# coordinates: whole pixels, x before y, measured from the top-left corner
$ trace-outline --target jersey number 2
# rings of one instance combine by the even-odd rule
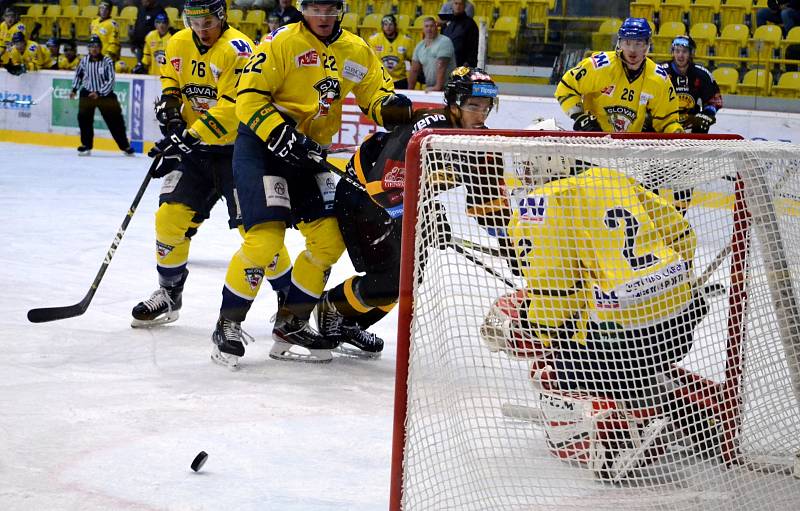
[[[625,240],[622,254],[634,271],[638,271],[654,265],[659,262],[659,258],[653,254],[649,253],[639,256],[635,256],[635,247],[636,239],[640,224],[634,215],[629,211],[621,207],[617,207],[612,209],[607,210],[604,219],[606,227],[613,230],[622,227],[621,222],[624,223],[624,236]]]

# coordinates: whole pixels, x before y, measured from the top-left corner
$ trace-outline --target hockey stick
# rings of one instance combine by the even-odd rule
[[[451,241],[447,246],[451,247],[458,253],[462,255],[467,259],[494,277],[501,281],[509,287],[513,289],[518,289],[517,284],[487,265],[482,261],[474,256],[461,246]]]
[[[27,317],[30,322],[39,323],[53,321],[75,317],[85,313],[95,294],[116,250],[124,235],[128,225],[139,204],[146,190],[151,179],[151,171],[156,167],[160,160],[160,156],[157,156],[151,165],[135,197],[132,202],[120,227],[116,234],[100,268],[89,290],[82,300],[76,304],[67,306],[31,309],[27,312]]]
[[[40,103],[54,90],[52,87],[49,87],[41,96],[36,99],[32,100],[9,99],[7,98],[0,99],[0,102],[8,104],[15,104],[25,106],[36,105]]]

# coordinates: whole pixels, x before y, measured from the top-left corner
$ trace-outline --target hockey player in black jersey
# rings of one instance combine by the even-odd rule
[[[335,208],[340,230],[355,270],[364,274],[352,276],[323,294],[315,312],[320,334],[339,342],[338,352],[354,356],[375,358],[379,356],[385,342],[367,329],[387,314],[398,300],[403,197],[406,146],[414,133],[424,128],[455,128],[478,129],[486,127],[484,122],[497,102],[497,88],[490,76],[478,68],[459,67],[452,72],[445,87],[445,109],[418,110],[413,116],[410,124],[399,126],[389,133],[376,133],[365,141],[347,165],[347,171],[368,190],[363,192],[343,179],[338,182],[335,199]],[[451,167],[443,170],[445,186],[466,185],[469,197],[491,196],[485,189],[493,185],[486,183],[461,183],[457,169]],[[468,204],[475,208],[488,205]],[[438,209],[437,214],[444,215],[444,209]],[[505,225],[507,214],[500,222]]]

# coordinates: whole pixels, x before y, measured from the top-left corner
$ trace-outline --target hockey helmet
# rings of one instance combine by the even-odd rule
[[[576,164],[575,158],[562,155],[559,149],[543,147],[536,154],[532,154],[525,160],[521,161],[516,182],[524,185],[523,189],[524,193],[528,193],[532,187],[540,186],[554,180],[569,177]],[[538,118],[530,125],[525,128],[526,130],[539,131],[565,131],[554,118]]]
[[[397,19],[394,14],[389,13],[383,16],[381,20],[381,24],[383,25],[389,23],[393,24],[397,27]]]
[[[102,41],[99,36],[95,35],[93,35],[89,38],[88,42],[88,46],[95,46],[102,47]]]
[[[21,42],[26,42],[26,38],[24,33],[20,31],[16,31],[12,36],[11,41],[14,44]]]
[[[644,18],[627,18],[620,27],[618,33],[618,39],[641,40],[650,41],[652,34],[652,30],[648,21]]]
[[[163,13],[159,13],[154,19],[154,23],[169,23],[169,18]]]
[[[4,18],[11,18],[11,20],[16,20],[18,19],[18,15],[16,11],[13,7],[7,7],[4,12],[3,15]],[[13,24],[14,21],[10,22]]]
[[[335,15],[340,22],[342,18],[344,13],[344,0],[299,0],[298,5],[299,3],[298,10],[305,15],[304,10],[305,8],[311,5],[333,5],[337,7],[337,11]]]
[[[450,75],[444,89],[444,95],[446,106],[456,105],[460,108],[469,97],[483,97],[492,99],[492,106],[496,108],[498,103],[498,89],[491,76],[480,68],[474,67],[461,66],[453,70]]]
[[[112,2],[109,0],[101,0],[98,5],[98,14],[101,18],[105,19],[109,18],[112,14],[113,6]]]
[[[694,54],[696,49],[696,45],[694,41],[690,36],[685,35],[681,35],[674,38],[671,44],[671,52],[677,47],[684,47],[688,49],[690,56]]]
[[[208,16],[216,16],[220,21],[224,21],[226,17],[226,4],[225,0],[188,0],[184,3],[183,16],[184,23],[187,28],[191,28],[190,18],[204,18]]]
[[[53,37],[51,37],[46,41],[45,45],[49,48],[58,48],[59,44],[58,39]]]

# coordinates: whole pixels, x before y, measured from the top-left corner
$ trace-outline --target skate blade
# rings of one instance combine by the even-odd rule
[[[342,344],[333,349],[332,352],[344,357],[360,359],[373,360],[380,359],[382,352],[371,352],[365,351],[353,346],[349,346]]]
[[[667,423],[666,419],[662,418],[652,420],[650,424],[645,428],[644,435],[639,446],[623,454],[614,465],[611,470],[612,475],[611,481],[618,484],[626,474],[636,465],[644,460],[642,457],[646,452],[654,443],[661,433],[666,427]]]
[[[310,349],[288,343],[284,341],[275,340],[269,354],[270,358],[277,360],[308,363],[329,363],[332,359],[331,351],[322,349]]]
[[[131,322],[131,328],[151,328],[175,322],[179,317],[179,311],[175,310],[151,320],[141,320],[134,318]]]
[[[223,353],[219,350],[217,346],[214,346],[211,356],[211,360],[215,363],[222,366],[234,371],[239,369],[238,360],[239,362],[239,357],[232,355]]]

